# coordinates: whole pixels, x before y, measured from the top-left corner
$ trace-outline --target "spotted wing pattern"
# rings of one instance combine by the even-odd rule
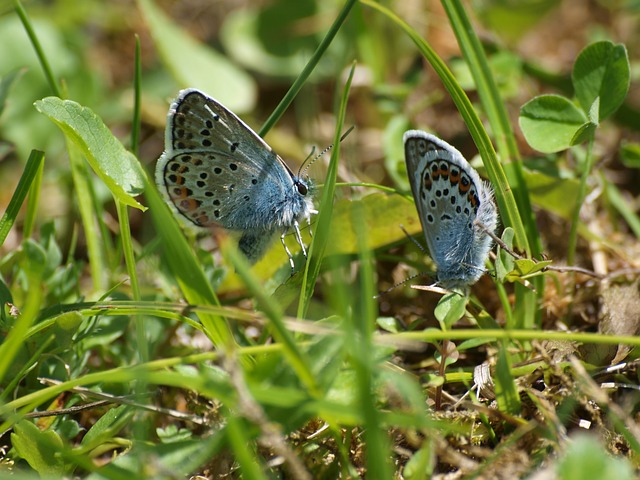
[[[484,265],[493,241],[481,227],[476,224],[476,219],[493,232],[497,226],[498,217],[490,186],[484,183],[458,150],[437,137],[422,131],[412,130],[404,134],[405,156],[411,187],[429,250],[438,268],[438,283],[447,288],[465,287],[476,282],[484,272]]]
[[[241,231],[245,237],[240,243],[241,248],[250,259],[255,260],[262,254],[274,232],[297,226],[299,219],[310,217],[313,207],[306,182],[294,176],[279,156],[252,130],[234,114],[218,102],[194,88],[181,91],[169,110],[165,139],[165,151],[158,161],[156,168],[156,182],[169,202],[181,216],[198,226],[205,227],[217,224],[231,230]]]

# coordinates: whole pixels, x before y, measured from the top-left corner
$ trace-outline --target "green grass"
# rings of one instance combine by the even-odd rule
[[[541,38],[551,34],[541,9],[483,7],[474,19],[461,1],[443,1],[443,12],[430,12],[423,4],[362,1],[279,3],[236,10],[230,2],[192,4],[190,11],[179,1],[167,12],[150,0],[108,7],[94,0],[70,10],[67,1],[22,4],[18,0],[0,16],[0,45],[13,43],[11,60],[0,73],[0,139],[12,145],[0,167],[5,182],[0,223],[0,285],[2,342],[0,346],[0,477],[11,472],[15,478],[177,478],[199,474],[206,478],[426,478],[449,471],[468,477],[506,475],[516,479],[550,467],[563,479],[572,479],[587,463],[594,478],[630,478],[640,464],[640,443],[634,423],[637,335],[638,219],[633,198],[639,194],[609,137],[625,138],[631,152],[638,137],[637,110],[625,94],[634,84],[635,49],[593,18],[584,31],[620,41],[585,42],[569,83],[566,71],[550,71],[519,54],[516,23]],[[260,131],[295,171],[309,151],[306,141],[333,148],[309,170],[317,189],[312,237],[302,230],[309,254],[306,262],[290,235],[285,239],[295,255],[295,275],[279,242],[254,267],[238,252],[234,235],[185,229],[160,197],[151,175],[162,149],[168,100],[184,87],[198,87],[230,106],[251,126],[266,118]],[[470,155],[478,151],[498,204],[504,241],[527,259],[515,261],[500,249],[488,264],[488,273],[465,295],[443,295],[402,286],[376,295],[413,274],[434,270],[428,256],[407,239],[400,226],[424,244],[402,157],[402,131],[411,127],[435,131]],[[501,83],[498,53],[510,53],[522,84],[515,92]],[[458,43],[463,64],[432,33],[437,27]],[[492,380],[477,392],[473,368],[486,364]],[[612,373],[604,370],[614,357],[631,363]],[[591,421],[591,438],[581,438],[577,420]],[[568,263],[594,272],[594,276],[555,268]],[[478,24],[500,42],[489,44]],[[552,54],[539,42],[540,56]],[[351,124],[356,130],[340,141]]]

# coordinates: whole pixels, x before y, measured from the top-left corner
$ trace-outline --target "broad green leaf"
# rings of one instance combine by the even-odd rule
[[[180,86],[197,88],[213,96],[228,108],[237,113],[251,110],[255,104],[257,92],[255,82],[246,72],[232,63],[223,55],[213,49],[199,42],[177,26],[150,0],[138,0],[138,4],[149,28],[157,48],[163,61]]]
[[[136,157],[130,152],[126,150],[122,144],[110,131],[96,114],[90,109],[70,100],[63,100],[57,97],[48,97],[35,102],[36,108],[58,125],[68,139],[74,143],[82,152],[94,171],[108,187],[116,199],[122,203],[143,210],[147,209],[132,198],[142,193],[144,189],[144,173]]]
[[[626,47],[621,44],[615,44],[609,41],[600,41],[592,44],[583,49],[576,60],[572,74],[572,79],[576,95],[585,112],[589,110],[596,98],[600,97],[599,114],[599,121],[603,120],[615,112],[622,104],[628,92],[630,80],[630,67]]]
[[[64,473],[64,464],[62,458],[58,454],[63,447],[63,443],[58,434],[50,430],[42,431],[30,421],[22,420],[14,426],[11,436],[12,443],[18,454],[28,462],[30,466],[42,476],[50,476],[53,478],[61,478]]]
[[[521,108],[519,120],[520,127],[529,145],[538,150],[545,153],[557,152],[569,148],[572,140],[581,126],[587,122],[587,116],[567,98],[557,95],[543,95],[532,99]]]
[[[564,178],[558,175],[550,175],[537,171],[525,170],[525,179],[528,191],[531,196],[533,203],[563,218],[568,219],[572,214],[578,194],[579,182],[574,178]]]
[[[340,240],[330,242],[327,247],[326,256],[352,254],[357,252],[356,236],[353,228],[352,211],[356,203],[360,203],[362,207],[360,211],[363,216],[367,231],[368,248],[375,249],[405,240],[406,236],[400,227],[402,224],[410,235],[420,232],[421,228],[414,203],[399,195],[394,195],[375,193],[356,200],[349,200],[345,199],[337,201],[331,221],[331,238]],[[280,242],[275,241],[269,251],[252,269],[253,273],[261,279],[272,279],[281,283],[287,280],[291,275],[287,256]],[[233,272],[229,272],[218,292],[241,289],[242,284],[237,276]],[[293,240],[292,235],[288,235],[286,239],[288,246],[295,256],[300,250],[299,245]],[[304,229],[303,238],[306,243],[309,239]],[[389,220],[380,222],[381,218]]]

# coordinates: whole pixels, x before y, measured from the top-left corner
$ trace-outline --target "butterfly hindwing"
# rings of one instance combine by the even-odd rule
[[[482,182],[476,171],[472,168],[459,151],[439,138],[422,131],[412,130],[404,134],[405,156],[410,182],[426,241],[433,259],[438,267],[438,281],[445,287],[467,286],[477,281],[484,271],[484,264],[491,246],[491,238],[474,222],[480,217],[492,232],[497,226],[497,215],[490,187]]]

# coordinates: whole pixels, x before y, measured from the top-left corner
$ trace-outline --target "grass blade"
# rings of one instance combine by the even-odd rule
[[[33,183],[37,186],[38,182],[34,182],[40,175],[44,161],[44,152],[33,149],[26,163],[25,169],[19,181],[15,191],[0,221],[0,245],[3,244],[16,219],[20,209]],[[33,218],[33,213],[33,209],[29,209],[32,213],[28,218]]]
[[[324,54],[344,23],[350,11],[357,2],[357,0],[347,0],[334,22],[310,59],[302,71],[276,108],[265,122],[259,132],[259,136],[263,137],[273,126],[280,118],[290,105],[315,68],[322,58]]]
[[[302,291],[297,314],[299,318],[304,317],[310,304],[321,265],[330,237],[331,220],[333,213],[335,188],[341,143],[340,145],[341,134],[345,119],[348,96],[355,69],[355,62],[351,69],[343,91],[338,113],[333,147],[320,202],[318,218],[316,225],[316,231],[310,246],[302,284]]]

